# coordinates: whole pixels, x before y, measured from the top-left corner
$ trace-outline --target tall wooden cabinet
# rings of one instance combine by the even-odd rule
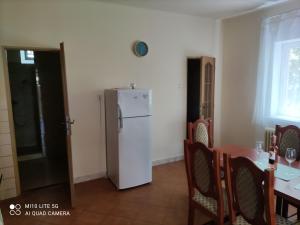
[[[187,122],[193,122],[201,117],[205,119],[209,118],[213,120],[214,116],[214,101],[215,67],[215,58],[211,57],[203,56],[199,58],[188,58],[187,63]]]

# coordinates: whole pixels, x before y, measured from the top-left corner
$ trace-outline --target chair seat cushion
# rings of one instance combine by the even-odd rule
[[[195,188],[194,193],[193,200],[205,208],[209,211],[216,215],[217,215],[217,201],[214,199],[210,197],[207,197],[202,194],[197,190]],[[224,208],[224,214],[227,215],[228,215],[227,197],[226,192],[223,188],[223,192]]]
[[[282,217],[278,215],[276,215],[276,224],[279,225],[292,225],[293,223],[283,217]],[[250,223],[249,223],[241,216],[237,216],[236,218],[236,222],[232,224],[237,225],[250,225]]]

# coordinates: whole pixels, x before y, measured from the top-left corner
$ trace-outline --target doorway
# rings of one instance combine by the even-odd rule
[[[70,122],[68,115],[68,107],[66,95],[66,87],[64,73],[64,66],[63,49],[49,50],[8,48],[6,50],[7,70],[7,75],[10,91],[11,109],[15,139],[17,164],[19,169],[20,185],[21,192],[25,192],[47,187],[60,185],[66,187],[71,194],[71,205],[72,203],[73,182],[71,161],[70,132]]]

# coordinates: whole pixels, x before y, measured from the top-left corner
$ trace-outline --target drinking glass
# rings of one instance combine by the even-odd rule
[[[262,152],[264,151],[263,146],[263,141],[256,141],[256,152],[258,156],[258,160],[259,160]]]
[[[296,149],[291,148],[287,148],[286,150],[285,157],[286,161],[288,162],[290,167],[291,167],[291,163],[293,163],[296,159]]]

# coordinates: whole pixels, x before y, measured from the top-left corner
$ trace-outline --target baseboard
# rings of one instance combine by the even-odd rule
[[[162,159],[152,161],[152,165],[155,166],[169,163],[182,160],[184,159],[184,156],[182,155],[178,156]]]
[[[74,178],[74,183],[77,184],[75,183],[80,183],[88,181],[97,179],[101,178],[105,178],[106,176],[106,172],[102,172],[100,173],[94,174],[83,176],[78,177]]]
[[[88,181],[106,177],[106,172],[102,172],[100,173],[94,174],[83,176],[78,177],[74,178],[74,183],[80,183]],[[184,156],[183,155],[179,155],[181,156],[178,156],[162,159],[152,161],[152,166],[155,166],[169,163],[177,161],[183,160]]]

